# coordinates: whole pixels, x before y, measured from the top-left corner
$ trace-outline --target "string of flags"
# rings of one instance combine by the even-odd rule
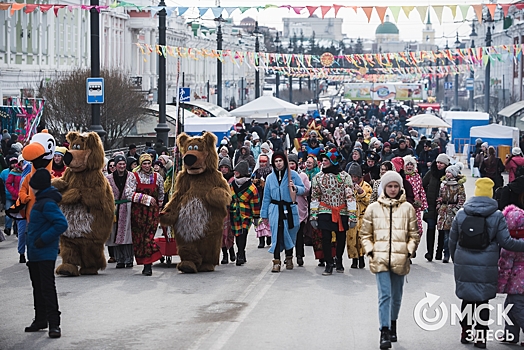
[[[242,14],[250,10],[254,10],[258,12],[276,9],[284,9],[295,15],[307,14],[311,16],[318,13],[323,19],[327,15],[339,16],[345,11],[352,11],[357,14],[364,13],[369,23],[374,12],[383,24],[388,9],[396,23],[401,12],[408,18],[413,11],[417,11],[423,23],[425,20],[428,12],[431,8],[441,24],[444,10],[449,11],[455,20],[458,13],[465,20],[469,10],[472,8],[479,22],[482,22],[482,14],[485,9],[490,12],[491,18],[495,18],[495,14],[498,9],[506,18],[511,7],[518,10],[524,9],[524,3],[506,4],[481,4],[483,3],[460,5],[455,4],[445,5],[398,6],[375,6],[331,5],[308,6],[304,5],[277,5],[269,4],[258,6],[208,7],[162,6],[141,6],[131,2],[115,0],[111,5],[96,6],[92,5],[35,4],[31,4],[11,2],[0,2],[0,10],[9,11],[12,17],[17,11],[23,11],[28,14],[38,10],[45,13],[52,9],[57,17],[59,9],[71,11],[77,9],[90,11],[92,8],[99,12],[103,10],[119,8],[127,8],[140,11],[150,11],[154,14],[165,8],[168,16],[174,15],[182,16],[190,9],[196,10],[201,17],[209,12],[216,18],[225,15],[229,18],[236,10]]]

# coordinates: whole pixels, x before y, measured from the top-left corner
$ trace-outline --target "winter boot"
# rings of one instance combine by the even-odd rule
[[[342,273],[344,272],[344,268],[342,263],[342,259],[337,259],[336,266],[336,272],[338,273]]]
[[[387,349],[391,348],[391,345],[390,332],[388,327],[382,327],[381,331],[380,340],[380,349]]]
[[[326,263],[325,271],[321,274],[324,276],[327,276],[332,275],[333,269],[333,264]]]
[[[51,338],[60,338],[61,336],[61,330],[59,326],[52,326],[54,327],[49,327],[48,336]]]
[[[223,259],[221,260],[221,264],[227,264],[229,263],[228,256],[228,252],[227,248],[223,247],[222,246]]]
[[[37,332],[42,329],[46,329],[48,326],[47,321],[43,320],[41,321],[37,321],[35,318],[29,327],[25,327],[25,332]]]
[[[5,228],[4,231],[5,235],[10,236],[11,234],[11,228]]]
[[[365,263],[364,256],[360,256],[358,259],[358,265],[359,269],[361,269],[365,268]]]
[[[395,320],[391,320],[390,338],[390,341],[393,342],[397,342],[397,321]]]
[[[260,249],[265,247],[265,237],[259,237],[259,243],[258,248]]]
[[[275,259],[271,262],[273,262],[273,267],[271,272],[275,273],[279,273],[281,268],[281,261],[279,259]]]
[[[237,254],[236,262],[236,266],[241,266],[245,263],[244,256],[245,253],[240,251]]]
[[[352,263],[350,267],[354,269],[357,269],[358,267],[358,262],[359,262],[357,258],[353,258],[352,261]]]
[[[299,257],[301,256],[297,257],[297,265],[300,267],[304,265],[304,262],[303,257]]]
[[[231,262],[234,262],[236,259],[236,253],[235,255],[234,247],[231,247],[229,250],[229,255]]]
[[[143,274],[146,276],[152,276],[152,264],[145,264],[142,273]]]
[[[286,256],[285,265],[286,263],[286,269],[288,270],[292,270],[294,268],[293,261],[293,257],[291,256]]]
[[[271,246],[271,242],[272,242],[270,235],[269,237],[266,237],[266,242],[268,246]]]
[[[462,329],[460,341],[463,344],[469,344],[471,339],[472,339],[471,336],[472,333],[470,332],[471,328],[472,327],[466,326],[467,327],[462,326]]]

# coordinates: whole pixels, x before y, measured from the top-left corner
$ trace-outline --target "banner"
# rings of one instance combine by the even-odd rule
[[[373,100],[377,101],[382,100],[388,100],[390,99],[399,101],[408,100],[421,100],[425,98],[422,84],[416,83],[346,83],[344,86],[344,98],[352,100]]]

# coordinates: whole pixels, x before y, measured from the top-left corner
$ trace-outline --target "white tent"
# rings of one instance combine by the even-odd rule
[[[226,133],[236,122],[236,117],[188,117],[186,116],[184,120],[184,131],[190,133],[199,133],[203,131],[209,131],[215,133]]]
[[[488,124],[490,125],[472,127],[470,130],[470,144],[474,146],[476,138],[480,138],[491,146],[498,147],[496,146],[503,145],[513,147],[519,147],[519,129],[515,127],[510,127],[497,124]]]
[[[303,106],[298,106],[278,98],[271,96],[262,96],[230,112],[231,115],[238,117],[242,117],[246,119],[255,119],[258,121],[266,119],[271,119],[276,120],[278,116],[306,113],[308,109]]]

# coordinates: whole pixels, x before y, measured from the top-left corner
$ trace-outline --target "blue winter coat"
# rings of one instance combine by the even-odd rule
[[[510,237],[505,218],[501,212],[496,201],[488,197],[472,197],[465,202],[464,208],[459,210],[453,221],[449,237],[449,246],[454,265],[454,274],[456,286],[455,292],[458,298],[469,301],[483,301],[495,298],[498,284],[498,265],[500,246],[511,251],[524,251],[524,241],[516,240]],[[485,224],[487,225],[491,243],[485,250],[472,250],[461,247],[458,243],[460,228],[467,215],[475,214],[486,218]]]
[[[56,188],[50,187],[36,193],[36,201],[31,211],[30,215],[31,219],[28,226],[26,240],[28,258],[31,262],[35,261],[56,260],[58,254],[59,240],[60,235],[66,231],[68,227],[67,220],[59,208],[57,203],[61,201],[62,197]],[[42,249],[35,246],[35,241],[40,238],[45,245]]]
[[[261,212],[261,218],[268,218],[269,220],[272,236],[272,243],[269,252],[273,254],[276,248],[278,228],[279,206],[270,202],[273,200],[291,202],[291,198],[289,193],[288,180],[288,172],[287,169],[279,186],[277,177],[274,172],[267,177],[265,186]],[[280,250],[291,249],[295,246],[297,233],[300,223],[297,203],[291,205],[294,228],[288,230],[288,222],[284,219],[284,244],[280,246]],[[305,188],[302,181],[297,172],[291,171],[293,183],[297,189],[297,196],[305,194]]]

